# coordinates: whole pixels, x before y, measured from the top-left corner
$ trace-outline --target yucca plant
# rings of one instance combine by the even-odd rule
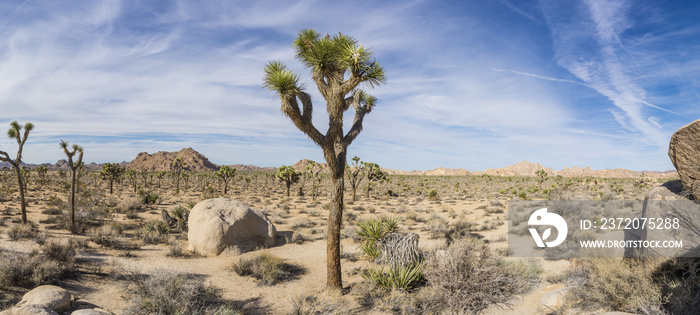
[[[189,210],[185,207],[181,205],[179,205],[172,208],[171,211],[172,216],[177,220],[177,226],[180,231],[182,231],[187,228],[187,222],[189,214]]]
[[[387,226],[383,220],[371,219],[366,220],[362,220],[358,222],[359,229],[357,232],[358,236],[362,239],[360,247],[363,252],[368,256],[373,259],[377,258],[380,253],[375,243],[388,233]]]
[[[430,200],[437,201],[438,197],[438,191],[435,189],[431,189],[429,192],[428,196]]]
[[[382,222],[383,221],[388,233],[396,232],[398,230],[398,226],[401,221],[401,217],[399,216],[385,216],[383,217],[382,218]]]
[[[363,271],[362,274],[363,278],[371,281],[376,285],[388,289],[394,289],[406,291],[409,291],[419,285],[424,279],[423,275],[424,263],[419,263],[408,266],[397,266],[391,267],[386,270],[384,268],[378,269],[368,269]]]

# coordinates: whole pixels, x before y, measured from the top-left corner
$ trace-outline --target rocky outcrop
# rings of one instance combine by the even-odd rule
[[[245,252],[260,247],[274,246],[277,232],[275,227],[262,211],[250,207],[242,202],[226,198],[216,198],[203,201],[193,207],[188,218],[188,237],[191,250],[201,255],[208,256],[216,256],[222,253],[226,248],[234,246]]]
[[[681,128],[674,133],[670,141],[668,154],[679,175],[684,189],[694,195],[695,198],[700,198],[700,120],[697,120]]]
[[[679,248],[659,247],[645,248],[639,252],[630,248],[625,248],[625,256],[633,256],[637,254],[652,257],[674,257],[678,256],[695,257],[700,257],[700,232],[697,227],[700,226],[700,206],[687,198],[683,191],[680,179],[667,182],[653,189],[646,194],[641,217],[647,219],[647,224],[635,230],[631,230],[625,234],[625,240],[637,240],[658,242],[671,241],[682,241],[683,247]]]
[[[134,160],[130,162],[127,168],[139,170],[144,169],[151,171],[167,171],[172,163],[177,157],[181,157],[185,164],[185,169],[193,171],[215,171],[219,169],[219,167],[211,162],[203,155],[191,148],[186,148],[176,152],[169,152],[161,151],[151,154],[144,152],[139,153]]]

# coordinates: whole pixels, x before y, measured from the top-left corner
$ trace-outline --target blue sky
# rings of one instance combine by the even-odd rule
[[[325,106],[307,71],[295,58],[291,43],[300,29],[311,28],[323,33],[352,35],[372,50],[387,72],[387,83],[369,92],[379,98],[378,106],[365,118],[364,131],[349,148],[349,154],[394,169],[462,168],[475,171],[501,167],[526,160],[557,169],[569,166],[647,170],[673,169],[666,152],[672,132],[700,117],[700,19],[700,4],[692,1],[510,1],[506,0],[452,1],[244,1],[7,1],[0,2],[0,127],[14,120],[36,124],[25,148],[24,161],[35,163],[52,162],[65,157],[59,147],[59,139],[84,146],[86,161],[115,162],[132,159],[140,152],[172,151],[191,146],[215,163],[278,166],[306,158],[323,161],[322,152],[281,113],[276,95],[261,88],[264,65],[271,60],[281,60],[301,75],[316,104],[315,124],[325,131]],[[0,148],[14,155],[16,144],[3,137]]]

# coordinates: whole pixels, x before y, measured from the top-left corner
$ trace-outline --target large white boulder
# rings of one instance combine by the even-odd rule
[[[188,223],[189,230],[188,235],[190,250],[204,256],[215,256],[221,254],[226,248],[234,246],[243,252],[260,247],[267,247],[274,246],[277,232],[275,227],[262,211],[254,209],[239,201],[227,198],[216,198],[203,201],[194,206],[189,214]]]
[[[57,286],[49,285],[43,285],[35,288],[25,294],[20,302],[15,305],[15,307],[2,314],[22,315],[37,314],[54,314],[62,312],[70,308],[72,300],[72,295],[66,290]]]

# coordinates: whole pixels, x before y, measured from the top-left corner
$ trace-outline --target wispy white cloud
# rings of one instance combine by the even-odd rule
[[[6,21],[0,32],[0,113],[0,129],[14,119],[37,124],[24,155],[33,162],[45,162],[61,158],[57,137],[85,146],[87,160],[128,160],[141,151],[175,150],[192,145],[216,163],[288,164],[302,158],[322,159],[320,151],[279,112],[279,99],[261,88],[262,69],[269,60],[282,60],[302,77],[317,104],[314,121],[322,131],[327,125],[322,100],[309,77],[309,70],[294,60],[291,42],[300,28],[353,35],[373,50],[387,71],[388,84],[369,92],[379,97],[378,107],[366,118],[364,130],[349,152],[392,168],[464,167],[473,170],[500,167],[526,159],[559,168],[572,165],[599,167],[666,168],[671,166],[663,155],[640,158],[652,145],[659,153],[672,129],[700,111],[672,105],[679,100],[698,100],[695,75],[700,65],[695,57],[659,53],[648,48],[664,42],[661,34],[629,37],[639,21],[627,15],[634,4],[543,2],[542,8],[510,1],[443,4],[429,1],[390,2],[386,3],[301,1],[286,5],[278,2],[180,1],[151,3],[125,0],[117,1],[51,3],[34,1],[0,4],[0,18]],[[673,88],[682,87],[672,97],[654,90],[660,78],[672,81]],[[503,10],[511,18],[492,21],[492,17],[473,13]],[[673,29],[674,36],[691,36],[692,32]],[[10,139],[0,139],[1,148],[12,148]],[[514,22],[512,11],[524,18]]]

